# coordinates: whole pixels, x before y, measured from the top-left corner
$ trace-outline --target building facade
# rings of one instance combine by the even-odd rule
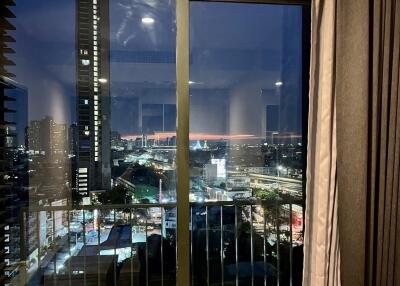
[[[109,11],[109,5],[108,0],[103,1],[93,0],[77,0],[76,5],[77,24],[76,31],[77,59],[76,64],[77,74],[77,114],[78,144],[76,184],[79,194],[89,196],[91,190],[109,190],[111,186],[110,147],[110,90],[109,81],[110,70]]]
[[[0,110],[1,114],[0,133],[0,189],[1,193],[0,204],[1,209],[0,218],[0,281],[0,285],[5,285],[12,271],[9,268],[10,264],[9,255],[10,246],[11,226],[16,222],[14,221],[9,208],[12,197],[12,179],[10,175],[12,171],[12,161],[9,160],[9,142],[12,141],[13,135],[10,131],[13,127],[14,123],[7,120],[8,115],[16,111],[7,107],[8,103],[15,100],[7,95],[7,90],[15,88],[9,79],[15,77],[6,67],[16,65],[7,57],[9,53],[14,53],[14,50],[10,48],[9,43],[15,42],[14,38],[10,36],[9,31],[16,28],[10,23],[9,18],[16,18],[9,8],[15,5],[14,1],[3,1],[0,5],[0,92]]]

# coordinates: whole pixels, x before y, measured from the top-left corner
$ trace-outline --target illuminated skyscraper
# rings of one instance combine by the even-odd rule
[[[53,117],[47,116],[41,120],[32,120],[28,129],[28,148],[32,155],[35,154],[40,154],[46,156],[46,159],[53,162],[60,159],[60,158],[65,159],[69,151],[68,136],[68,130],[66,124],[59,124],[54,121]]]
[[[77,70],[77,119],[78,131],[77,180],[76,185],[79,192],[83,195],[89,195],[90,190],[110,190],[111,175],[110,162],[110,94],[109,79],[110,70],[109,66],[110,58],[109,27],[109,0],[76,0],[77,21],[76,32],[77,60],[76,64]]]

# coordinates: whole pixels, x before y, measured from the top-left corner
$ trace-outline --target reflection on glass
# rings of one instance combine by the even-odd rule
[[[303,92],[302,57],[302,7],[292,6],[214,3],[191,3],[190,14],[190,202],[200,204],[192,210],[193,257],[192,264],[194,285],[206,285],[216,283],[236,283],[240,285],[275,285],[279,282],[284,286],[294,279],[295,271],[301,271],[302,226],[303,222],[302,197],[303,160],[302,135],[302,96]],[[217,206],[222,200],[225,206]]]
[[[154,204],[175,202],[176,176],[176,107],[175,48],[176,30],[174,1],[122,0],[20,0],[16,6],[11,0],[0,5],[1,29],[6,28],[7,37],[2,38],[6,47],[7,61],[1,54],[1,96],[6,95],[3,109],[6,113],[1,123],[2,146],[1,171],[1,185],[7,188],[6,200],[1,202],[6,216],[5,232],[7,253],[1,258],[6,270],[0,276],[14,285],[47,285],[51,283],[59,285],[135,285],[163,279],[165,285],[175,285],[175,245],[176,211],[173,206],[136,208],[137,204]],[[22,220],[17,219],[20,211]]]
[[[0,228],[0,280],[15,285],[176,285],[176,229],[177,225],[176,192],[176,27],[175,2],[170,0],[19,0],[16,6],[13,1],[2,1],[0,8],[0,29],[3,34],[0,59],[1,122],[0,127],[0,183],[3,194],[0,200],[2,224]],[[190,80],[190,230],[190,256],[193,285],[234,284],[238,285],[285,284],[295,279],[302,238],[302,157],[301,95],[302,91],[302,9],[298,6],[218,4],[191,3]]]

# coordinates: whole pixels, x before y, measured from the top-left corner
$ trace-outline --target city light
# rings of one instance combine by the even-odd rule
[[[131,281],[142,278],[142,272],[151,266],[143,260],[143,242],[147,252],[160,245],[165,254],[173,253],[177,247],[176,232],[179,227],[176,186],[181,177],[176,170],[178,164],[177,135],[181,129],[176,127],[177,104],[175,99],[158,101],[175,81],[160,76],[158,70],[174,59],[175,49],[160,52],[151,48],[161,40],[154,33],[165,26],[169,32],[171,25],[161,25],[162,16],[153,12],[140,14],[135,23],[123,21],[117,35],[120,44],[131,46],[130,41],[149,39],[152,44],[148,53],[145,48],[139,50],[138,62],[155,69],[156,73],[146,72],[140,79],[126,82],[126,87],[118,87],[117,97],[101,100],[110,96],[109,85],[115,83],[109,75],[113,61],[103,56],[109,52],[109,22],[103,15],[108,15],[108,5],[102,7],[101,0],[89,0],[90,6],[77,6],[75,49],[77,54],[76,105],[73,119],[67,116],[59,122],[51,116],[31,121],[16,143],[22,144],[18,151],[10,153],[10,171],[3,177],[12,184],[12,190],[20,187],[24,191],[7,200],[20,206],[24,198],[37,202],[38,211],[27,210],[22,217],[26,225],[8,224],[3,228],[7,232],[6,243],[18,239],[29,242],[24,252],[24,270],[32,281],[63,280],[72,274],[77,281],[91,275],[98,261],[103,262],[98,270],[98,284],[112,274],[115,284],[131,275]],[[189,178],[190,224],[190,247],[199,248],[194,238],[206,239],[212,245],[223,245],[223,257],[234,257],[237,246],[232,239],[224,239],[227,223],[235,229],[242,225],[251,226],[254,241],[276,241],[276,231],[266,231],[266,225],[273,230],[276,204],[272,212],[264,202],[276,197],[281,205],[281,193],[301,198],[303,173],[302,159],[301,132],[282,130],[280,107],[269,101],[259,104],[248,97],[235,97],[234,107],[230,102],[229,88],[239,86],[242,75],[228,66],[227,74],[223,71],[224,65],[214,74],[211,69],[205,78],[195,76],[182,82],[192,90],[196,111],[206,111],[198,114],[199,126],[185,131],[189,141],[187,164]],[[263,130],[253,130],[253,123],[240,122],[240,128],[230,128],[238,122],[260,111],[266,112],[262,119]],[[302,226],[290,233],[282,233],[283,242],[291,240],[293,248],[302,245]],[[289,201],[290,209],[285,201],[283,207],[288,217],[298,217],[301,225],[303,210],[301,206],[296,207]],[[204,232],[204,222],[210,223],[216,219],[220,221],[222,234],[218,236]],[[279,94],[283,83],[277,76],[269,79]],[[173,273],[176,257],[165,255],[164,260]],[[253,257],[271,256],[256,246]],[[125,23],[142,26],[131,31],[125,31]],[[224,63],[241,54],[234,53],[220,59]],[[280,224],[282,229],[291,229],[291,219]],[[18,253],[19,248],[10,243],[10,254]],[[24,115],[29,109],[28,99],[20,112]],[[131,55],[121,57],[122,64],[131,61]],[[13,259],[11,266],[20,266],[20,259]],[[247,239],[240,243],[245,247],[253,242]],[[191,253],[190,259],[196,260],[199,252]],[[204,93],[201,104],[196,92]],[[252,87],[246,84],[243,93],[249,88],[252,93]],[[20,94],[28,96],[28,91],[22,90]],[[268,112],[270,103],[276,108]],[[220,100],[211,100],[217,93]],[[77,207],[66,208],[70,202]],[[135,272],[130,268],[135,262]],[[81,258],[86,259],[82,268]],[[196,265],[194,273],[200,273]],[[60,187],[65,197],[60,196]],[[185,107],[190,111],[193,105]],[[240,225],[235,222],[240,217]],[[251,262],[252,269],[257,265]]]
[[[150,25],[154,23],[154,21],[155,23],[154,18],[148,17],[143,17],[141,20],[143,24],[148,25]]]
[[[86,59],[82,59],[82,63],[84,66],[88,66],[90,64],[90,60]]]

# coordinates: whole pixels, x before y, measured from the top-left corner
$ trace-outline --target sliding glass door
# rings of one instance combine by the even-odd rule
[[[217,3],[200,1],[190,3],[190,68],[189,91],[190,109],[189,158],[190,182],[189,197],[192,204],[191,213],[191,259],[193,285],[269,285],[299,283],[302,269],[303,193],[302,185],[304,160],[302,130],[303,106],[303,81],[307,75],[303,74],[303,6],[244,3]]]
[[[296,285],[301,284],[304,192],[306,94],[308,73],[308,5],[300,1],[245,1],[133,0],[21,0],[4,2],[0,8],[2,38],[0,81],[2,122],[0,148],[1,187],[0,276],[5,285]]]

